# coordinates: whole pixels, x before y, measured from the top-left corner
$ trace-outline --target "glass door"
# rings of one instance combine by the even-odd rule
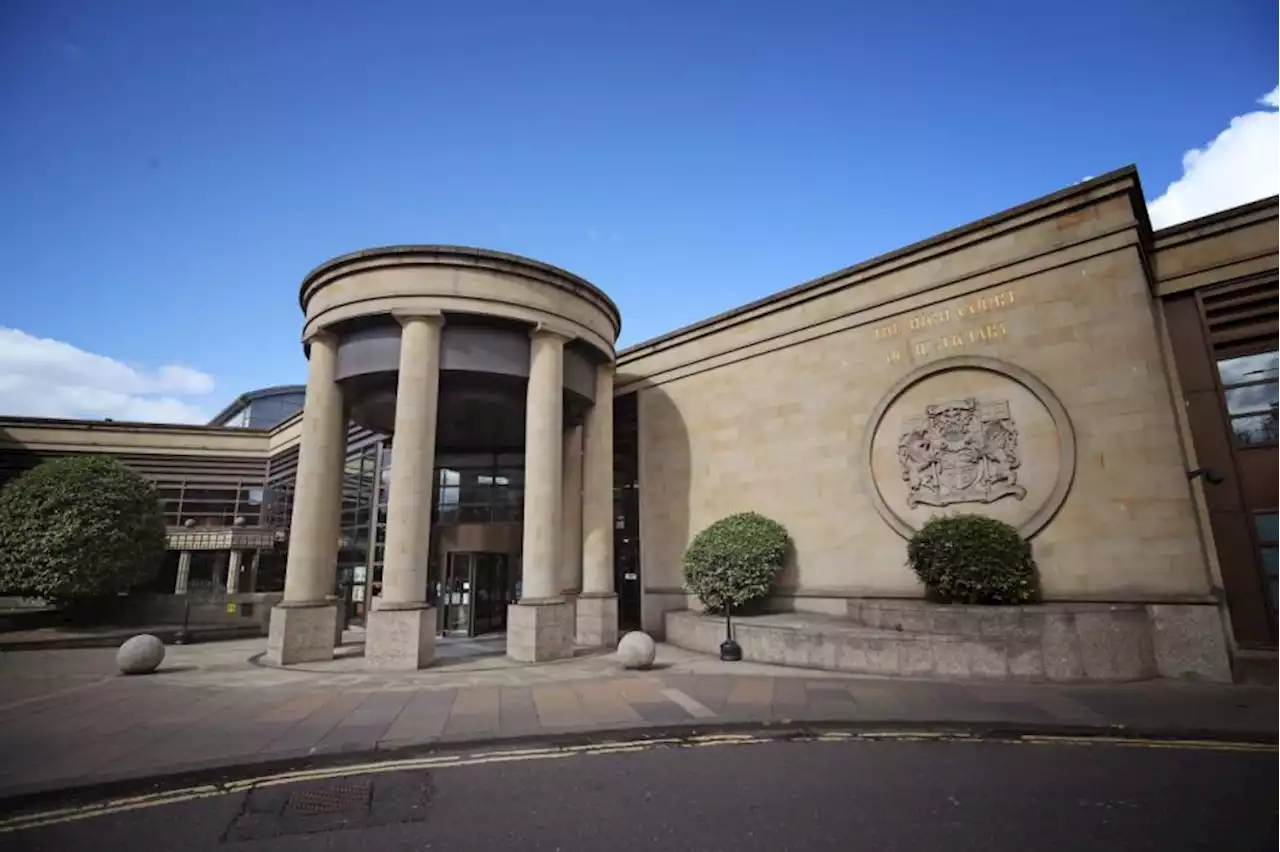
[[[513,600],[509,558],[507,554],[486,552],[449,552],[447,556],[447,570],[438,603],[441,612],[440,629],[445,635],[462,636],[474,636],[506,630],[507,607]]]
[[[472,599],[474,586],[475,554],[453,552],[448,554],[447,571],[441,598],[441,607],[443,611],[443,632],[450,635],[472,635],[473,628],[472,621],[473,612]]]
[[[508,565],[507,555],[500,553],[475,553],[475,585],[473,635],[504,631],[506,626],[507,606],[509,602]]]

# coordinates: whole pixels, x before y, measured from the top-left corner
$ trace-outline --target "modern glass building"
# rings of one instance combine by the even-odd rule
[[[302,412],[305,396],[305,386],[289,385],[261,389],[242,394],[212,419],[209,424],[215,426],[262,429],[270,429]]]

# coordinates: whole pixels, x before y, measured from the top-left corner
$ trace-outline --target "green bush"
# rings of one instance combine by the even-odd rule
[[[789,541],[786,529],[778,523],[753,511],[729,516],[710,525],[696,536],[684,555],[683,570],[685,585],[710,611],[722,611],[727,600],[736,609],[751,601],[766,597],[771,591],[775,577],[782,567]]]
[[[1029,542],[1023,539],[1013,527],[996,519],[970,514],[931,517],[913,536],[908,543],[908,563],[931,592],[944,602],[975,604],[1016,604],[1035,600],[1038,595],[1035,564]]]
[[[156,493],[146,480],[115,458],[100,456],[76,456],[45,462],[6,484],[0,492],[0,590],[62,603],[86,600],[121,592],[153,579],[164,558],[166,526]]]

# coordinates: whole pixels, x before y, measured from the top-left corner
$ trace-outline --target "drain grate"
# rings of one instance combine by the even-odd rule
[[[367,775],[320,781],[307,781],[291,787],[270,786],[253,789],[244,799],[240,812],[227,827],[222,840],[236,842],[340,831],[392,824],[421,822],[427,818],[434,793],[434,785],[428,773],[420,769],[375,776]]]
[[[366,781],[358,783],[332,786],[323,788],[298,791],[290,796],[284,810],[285,816],[310,816],[334,814],[364,808],[369,801],[372,786],[371,782]]]

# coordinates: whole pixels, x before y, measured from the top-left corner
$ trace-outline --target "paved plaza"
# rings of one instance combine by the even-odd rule
[[[503,657],[501,638],[442,644],[436,667],[412,673],[379,673],[364,670],[357,643],[336,660],[283,670],[264,664],[265,639],[168,647],[162,670],[150,676],[124,677],[116,674],[113,649],[0,652],[0,797],[244,764],[310,759],[334,754],[484,743],[506,739],[760,723],[938,728],[952,726],[1018,730],[1108,729],[1163,736],[1275,739],[1277,711],[1274,686],[1225,686],[1159,682],[1103,686],[872,679],[747,663],[726,663],[661,644],[656,667],[644,672],[624,671],[613,654],[588,655],[553,663],[523,665]]]

